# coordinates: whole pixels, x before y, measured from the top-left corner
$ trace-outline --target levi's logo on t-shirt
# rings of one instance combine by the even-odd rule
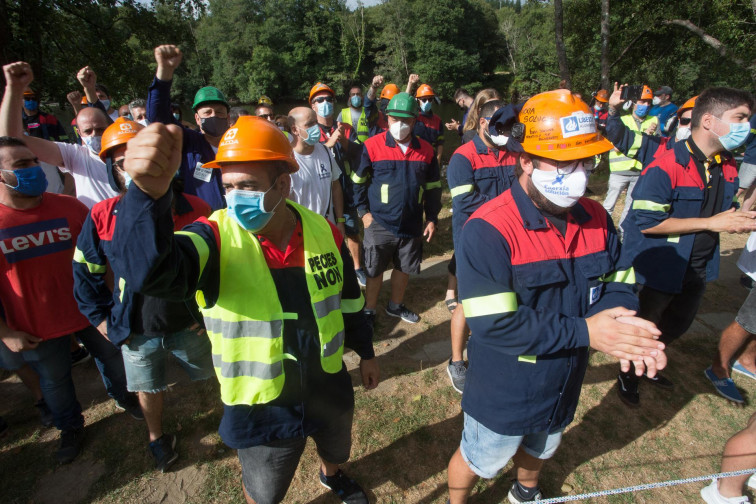
[[[72,235],[66,218],[57,218],[8,228],[0,229],[0,248],[8,263],[13,263],[46,255],[73,248]]]

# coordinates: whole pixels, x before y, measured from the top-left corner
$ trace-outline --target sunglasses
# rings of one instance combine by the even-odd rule
[[[428,98],[419,98],[419,102],[422,103],[427,103],[432,101],[432,99]]]
[[[693,118],[680,118],[679,120],[679,124],[683,126],[686,126],[690,124],[692,119]]]
[[[326,97],[320,97],[313,99],[313,103],[320,103],[327,102],[332,103],[333,101],[333,97],[328,96]]]
[[[124,171],[124,166],[125,158],[121,158],[121,159],[112,162],[112,166],[113,166],[122,171]]]
[[[582,165],[587,172],[592,172],[595,168],[595,158],[591,157],[578,160],[559,162],[556,163],[557,173],[561,175],[567,175],[572,173],[576,170],[578,166]]]
[[[257,116],[263,118],[264,118],[268,120],[272,119],[275,116],[272,114],[261,114]]]

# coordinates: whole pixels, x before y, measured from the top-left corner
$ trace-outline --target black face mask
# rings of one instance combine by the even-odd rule
[[[390,101],[390,100],[384,98],[380,100],[379,107],[381,112],[385,113],[387,107]]]
[[[200,127],[204,133],[212,137],[221,137],[229,128],[228,119],[215,116],[203,118],[200,121]]]

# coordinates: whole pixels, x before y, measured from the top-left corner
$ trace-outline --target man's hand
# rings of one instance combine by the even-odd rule
[[[96,74],[92,68],[88,66],[84,66],[77,74],[77,79],[83,87],[85,91],[90,90],[94,91],[97,80]]]
[[[168,81],[172,80],[175,71],[182,61],[183,55],[179,47],[172,45],[161,45],[155,48],[154,52],[157,65],[157,70],[156,74],[157,78],[163,81]]]
[[[423,237],[427,237],[427,242],[430,242],[435,233],[436,227],[435,228],[435,224],[436,223],[428,221],[426,225],[423,233]]]
[[[622,89],[628,84],[620,85],[616,82],[614,84],[614,90],[610,96],[608,101],[608,105],[610,109],[614,109],[615,110],[619,108],[624,102],[621,98]]]
[[[460,122],[455,119],[451,119],[451,121],[447,123],[445,123],[446,128],[450,131],[457,131],[460,125]]]
[[[645,133],[649,135],[653,135],[657,129],[658,124],[656,122],[652,122],[645,131]]]
[[[620,359],[623,371],[628,371],[630,360],[636,364],[636,374],[641,375],[647,367],[650,377],[658,371],[666,367],[666,356],[663,351],[665,345],[657,340],[661,333],[654,324],[641,318],[635,317],[636,312],[619,307],[602,311],[586,319],[591,347]]]
[[[726,211],[715,215],[707,219],[708,227],[710,231],[717,232],[740,233],[750,232],[756,230],[756,212],[752,211],[744,211],[736,212],[734,208],[731,208]]]
[[[6,82],[7,85],[14,91],[18,91],[23,92],[31,83],[34,79],[31,67],[28,63],[20,61],[3,66],[3,70]]]
[[[160,199],[169,189],[175,173],[180,166],[183,136],[181,127],[174,125],[164,125],[160,123],[154,123],[143,129],[128,142],[125,157],[124,168],[131,177],[134,183],[144,192],[154,199]]]
[[[412,90],[413,87],[418,83],[420,79],[418,74],[410,74],[408,82],[406,89],[407,94],[411,94]]]
[[[195,322],[192,326],[189,327],[189,330],[197,334],[197,336],[202,336],[206,334],[206,330],[204,326],[199,323]]]
[[[372,214],[369,212],[365,214],[364,214],[362,218],[363,225],[366,230],[372,224],[373,220]]]
[[[19,352],[27,350],[31,350],[37,348],[42,339],[31,335],[22,331],[18,331],[8,330],[2,338],[2,342],[13,352]]]
[[[371,359],[362,359],[359,364],[363,385],[366,390],[370,390],[376,388],[379,382],[380,374],[376,357]]]
[[[377,88],[383,85],[384,81],[384,77],[381,75],[378,75],[374,76],[371,83],[371,87],[376,88]]]
[[[97,330],[107,339],[109,339],[108,337],[107,322],[107,318],[106,318],[97,326]]]
[[[73,91],[67,94],[67,100],[72,106],[77,107],[81,105],[82,94],[78,91]]]
[[[333,148],[336,144],[336,143],[341,141],[343,134],[343,126],[341,123],[334,131],[324,145],[328,148]]]

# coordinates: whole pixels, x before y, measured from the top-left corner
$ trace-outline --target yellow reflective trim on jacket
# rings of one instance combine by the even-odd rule
[[[366,183],[368,179],[367,175],[363,177],[358,176],[357,172],[353,171],[350,176],[351,180],[355,183],[358,184],[362,184]]]
[[[518,362],[523,362],[531,364],[535,364],[537,360],[537,356],[535,355],[522,355],[518,356]]]
[[[177,231],[173,234],[184,236],[190,238],[198,255],[199,265],[199,274],[198,279],[202,277],[202,274],[209,258],[209,247],[206,241],[199,235],[195,233],[186,231]]]
[[[461,185],[450,189],[450,192],[452,199],[460,195],[466,194],[474,191],[474,184],[467,184],[465,185]]]
[[[120,293],[119,298],[119,300],[122,304],[126,285],[126,282],[124,278],[119,278],[118,281],[118,285]]]
[[[359,312],[363,309],[365,302],[364,296],[363,296],[361,291],[359,297],[355,299],[343,298],[341,300],[341,309],[342,313],[355,313]]]
[[[503,292],[501,293],[465,299],[462,302],[464,314],[467,318],[514,312],[518,309],[517,295],[513,292]]]
[[[635,210],[642,210],[663,212],[668,213],[672,205],[666,204],[657,203],[653,201],[649,200],[633,200],[632,208]]]
[[[670,234],[669,236],[668,234],[667,242],[672,243],[679,243],[680,239],[680,235],[678,234]]]
[[[418,204],[421,204],[423,199],[423,197],[425,190],[423,186],[422,185],[419,189],[418,194]]]
[[[614,282],[632,284],[636,284],[636,279],[634,270],[633,266],[628,269],[624,270],[618,270],[610,275],[604,275],[599,279],[603,282]]]
[[[380,193],[381,203],[385,204],[389,202],[389,184],[382,184],[380,188]]]
[[[650,116],[643,121],[639,128],[631,113],[622,117],[620,119],[627,128],[634,132],[633,143],[628,149],[626,153],[617,152],[616,150],[611,150],[609,154],[610,171],[613,172],[635,170],[642,170],[642,164],[635,157],[643,142],[643,132],[653,123],[658,124],[658,119],[654,116]]]
[[[423,186],[425,190],[430,190],[438,188],[440,189],[441,187],[441,181],[439,180],[440,181],[436,181],[425,183]]]
[[[78,263],[86,265],[88,270],[92,274],[102,274],[106,273],[107,269],[107,265],[101,265],[87,261],[82,251],[77,247],[74,253],[73,260]]]

